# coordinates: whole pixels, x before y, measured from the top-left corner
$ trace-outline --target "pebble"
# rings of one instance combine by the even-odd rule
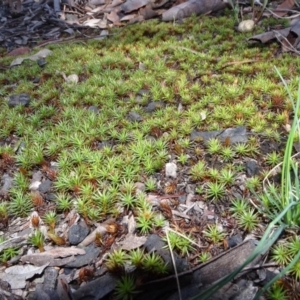
[[[252,31],[255,25],[254,21],[252,20],[244,20],[239,23],[238,28],[237,28],[239,32],[248,32]]]
[[[242,244],[243,239],[241,235],[239,234],[238,234],[231,236],[228,240],[228,244],[229,248],[232,248],[240,244],[241,242]]]
[[[77,245],[84,240],[84,238],[88,235],[89,231],[88,227],[86,226],[82,226],[78,224],[74,224],[76,225],[71,226],[68,232],[68,239],[71,245]]]
[[[164,108],[165,106],[166,105],[162,102],[158,101],[159,102],[151,102],[146,106],[144,110],[146,111],[144,112],[150,113],[161,108]]]
[[[9,176],[10,175],[5,173],[2,177],[2,178],[1,182],[2,186],[0,190],[0,195],[6,196],[13,185],[13,178]]]
[[[133,122],[139,122],[143,121],[143,117],[139,114],[136,112],[129,112],[128,115],[128,119]]]
[[[22,94],[14,95],[9,96],[8,105],[11,108],[20,105],[24,106],[28,106],[30,102],[30,98],[28,94],[26,93],[20,93]]]
[[[52,188],[52,184],[53,184],[51,180],[47,179],[41,183],[38,188],[39,191],[44,194],[48,193],[51,189]]]
[[[169,177],[176,178],[177,176],[177,165],[175,163],[171,162],[172,163],[167,163],[165,166],[165,172],[167,177]]]
[[[256,160],[252,159],[251,159],[245,162],[246,173],[248,177],[251,177],[259,174],[260,170],[260,167],[258,165]]]

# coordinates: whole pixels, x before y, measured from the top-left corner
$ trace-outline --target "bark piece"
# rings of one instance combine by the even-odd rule
[[[248,240],[231,249],[213,258],[212,260],[189,271],[178,274],[181,288],[182,296],[183,299],[188,299],[195,296],[205,289],[205,288],[229,274],[243,263],[253,251],[255,249],[256,241],[254,240]],[[151,282],[143,286],[143,293],[139,294],[138,299],[148,300],[171,299],[178,299],[177,288],[175,276],[171,276],[164,279]],[[247,266],[253,266],[261,259],[259,257]]]

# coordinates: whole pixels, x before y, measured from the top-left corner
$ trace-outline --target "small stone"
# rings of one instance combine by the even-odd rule
[[[245,161],[245,163],[246,173],[248,177],[251,177],[259,174],[260,172],[260,167],[258,165],[256,160],[252,159]]]
[[[163,102],[157,101],[159,102],[152,102],[147,105],[144,110],[146,111],[144,112],[150,113],[154,111],[165,107],[165,104]]]
[[[28,106],[30,102],[30,98],[28,94],[24,93],[20,93],[22,94],[14,95],[9,96],[8,105],[11,108],[19,105],[24,106]]]
[[[98,114],[99,110],[96,106],[90,106],[88,107],[88,111],[89,111],[96,114],[97,112]]]
[[[46,290],[54,290],[56,285],[56,280],[58,276],[58,272],[56,268],[52,267],[48,267],[45,269],[44,276],[43,289]]]
[[[47,64],[46,60],[43,58],[41,58],[37,60],[37,64],[40,65],[38,66],[42,68],[43,67]]]
[[[239,32],[249,32],[253,30],[255,24],[253,20],[245,20],[241,22],[240,22],[237,29],[238,29]]]
[[[186,197],[187,199],[186,195],[182,195],[178,197],[178,200],[180,204],[185,204],[186,202]]]
[[[177,165],[175,163],[171,162],[172,163],[167,163],[165,166],[165,172],[167,177],[169,177],[176,178],[177,176]]]
[[[243,239],[241,235],[237,234],[235,235],[234,235],[228,239],[228,244],[229,248],[232,248],[240,244],[241,242],[242,244]]]
[[[47,179],[41,183],[38,188],[39,191],[44,194],[48,193],[51,189],[52,185],[53,184],[51,180]]]
[[[88,235],[89,231],[88,227],[79,225],[80,224],[76,224],[70,227],[68,234],[68,239],[71,245],[77,245],[82,241],[83,241],[86,236]]]
[[[2,186],[0,190],[0,195],[4,196],[5,197],[7,196],[9,191],[13,185],[13,178],[9,176],[9,175],[5,173],[2,177],[2,178],[1,182]]]
[[[45,200],[46,200],[51,202],[52,200],[52,202],[57,200],[57,195],[53,193],[47,193],[45,196]]]
[[[139,114],[135,112],[129,112],[128,115],[128,119],[133,122],[139,122],[143,121],[143,117]]]
[[[98,149],[100,150],[104,148],[105,147],[112,147],[113,146],[110,142],[104,141],[103,142],[99,142],[97,146]]]
[[[41,182],[39,181],[35,181],[31,183],[29,187],[29,188],[31,191],[35,191],[38,190],[38,189],[41,184]]]

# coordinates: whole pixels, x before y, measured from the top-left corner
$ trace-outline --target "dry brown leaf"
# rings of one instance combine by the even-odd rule
[[[130,234],[128,235],[127,235],[125,239],[119,243],[120,247],[124,250],[129,251],[140,247],[146,243],[147,237],[145,236],[138,236]]]
[[[120,9],[125,13],[129,13],[133,11],[135,11],[144,6],[148,4],[152,0],[130,0],[132,1],[127,1],[123,4],[121,5]]]
[[[164,200],[161,200],[160,204],[160,208],[162,212],[163,216],[170,220],[171,219],[173,218],[172,210],[169,204],[169,201],[166,199],[162,199]]]
[[[10,56],[18,56],[30,53],[30,48],[26,47],[20,47],[18,48],[17,48],[11,51],[6,55]]]
[[[276,16],[281,17],[287,14],[289,9],[290,10],[291,10],[295,4],[295,1],[293,0],[286,0],[282,3],[275,9],[272,11],[276,14],[275,18]]]
[[[114,24],[118,24],[120,21],[120,19],[116,11],[117,10],[113,10],[107,15],[107,19],[113,23]]]

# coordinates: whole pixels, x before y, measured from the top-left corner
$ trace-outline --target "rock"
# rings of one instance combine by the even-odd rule
[[[92,245],[82,248],[84,249],[86,253],[83,255],[78,255],[75,260],[67,264],[66,263],[66,267],[77,268],[79,268],[85,265],[87,265],[91,263],[94,259],[96,259],[99,254],[101,250],[101,249]]]
[[[145,112],[150,113],[161,108],[164,108],[165,106],[166,105],[162,102],[158,101],[159,102],[151,102],[144,108]]]
[[[21,93],[23,94],[13,95],[9,96],[8,105],[11,108],[19,105],[24,106],[28,106],[30,102],[30,98],[28,94],[26,93]]]
[[[185,204],[186,202],[186,197],[187,199],[186,195],[182,195],[178,197],[178,200],[180,204]]]
[[[172,163],[167,163],[165,166],[165,173],[167,177],[171,177],[175,179],[177,176],[177,165],[175,163],[171,162]]]
[[[78,224],[76,224],[70,227],[68,234],[68,239],[71,245],[77,245],[84,240],[84,238],[88,235],[89,231],[88,227],[86,226],[82,226]]]
[[[228,240],[228,244],[229,248],[232,248],[236,246],[241,243],[242,243],[243,239],[241,235],[239,234],[235,234],[237,235],[231,236]]]
[[[57,200],[57,195],[53,193],[47,193],[45,196],[45,200],[52,202],[51,201],[53,202]]]
[[[11,188],[13,185],[13,178],[9,176],[11,175],[5,173],[2,177],[1,184],[2,186],[0,190],[0,195],[4,197],[5,199],[8,195],[8,193]]]
[[[88,112],[89,111],[96,114],[100,111],[99,110],[96,106],[89,106],[88,108]]]
[[[37,64],[40,65],[38,66],[42,68],[43,67],[47,64],[46,60],[43,58],[41,58],[37,60]]]
[[[253,30],[255,24],[253,20],[243,20],[245,21],[241,21],[238,26],[237,30],[240,32],[249,32]]]
[[[103,142],[99,142],[97,146],[98,149],[100,150],[104,148],[105,147],[112,147],[113,146],[112,143],[111,143],[107,141],[101,141]]]
[[[261,169],[259,165],[258,167],[257,161],[253,159],[249,159],[251,160],[247,160],[244,164],[245,164],[246,172],[246,173],[248,177],[252,177],[259,174]]]
[[[136,103],[141,104],[143,104],[145,102],[147,94],[148,95],[149,95],[149,91],[144,89],[141,89],[137,94],[136,99]]]
[[[225,139],[228,138],[230,139],[230,143],[232,144],[239,143],[246,143],[248,140],[246,127],[242,126],[234,128],[228,128],[224,130],[216,131],[203,132],[197,131],[193,131],[191,134],[191,140],[195,140],[195,141],[199,140],[199,139],[204,141],[204,143],[213,138],[218,138],[221,142],[225,142]]]
[[[41,183],[38,188],[39,191],[44,194],[48,193],[51,189],[52,185],[53,184],[51,180],[47,179]]]
[[[40,185],[41,185],[41,182],[39,181],[35,181],[31,183],[29,187],[30,190],[33,191],[37,191],[38,190]]]
[[[56,268],[52,267],[47,267],[44,272],[44,278],[43,289],[46,290],[54,290],[56,286],[56,282],[58,275],[58,271]]]
[[[56,291],[56,283],[58,275],[58,271],[53,267],[48,267],[45,269],[44,276],[44,283],[42,284],[38,284],[35,291],[31,293],[28,299],[33,300],[60,300]]]
[[[133,122],[139,122],[143,121],[143,117],[139,114],[136,112],[129,112],[128,115],[128,119]]]
[[[150,91],[145,89],[142,89],[138,91],[138,95],[142,96],[147,95],[149,95]]]

